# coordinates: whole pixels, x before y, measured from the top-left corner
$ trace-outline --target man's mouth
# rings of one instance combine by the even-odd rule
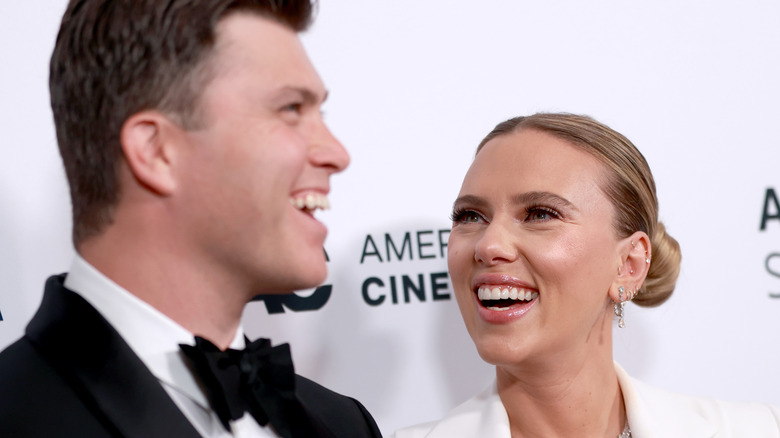
[[[534,300],[539,296],[538,292],[532,290],[510,286],[489,286],[485,285],[478,288],[477,293],[481,305],[488,309],[500,311],[508,310],[517,304],[524,304]]]
[[[324,210],[330,210],[330,204],[326,195],[319,193],[307,193],[307,194],[289,198],[291,204],[296,208],[304,212],[311,214],[317,209]]]

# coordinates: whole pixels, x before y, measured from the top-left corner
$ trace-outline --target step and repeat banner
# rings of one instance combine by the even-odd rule
[[[674,297],[656,310],[627,305],[625,330],[615,329],[615,359],[637,378],[677,392],[780,404],[780,78],[780,3],[765,1],[622,2],[618,1],[384,1],[322,0],[318,20],[302,40],[331,93],[325,109],[328,124],[352,154],[351,168],[332,179],[332,210],[318,215],[331,229],[326,244],[330,272],[326,283],[316,289],[250,303],[244,317],[247,334],[291,342],[297,368],[303,374],[362,401],[375,416],[383,432],[438,417],[491,381],[493,369],[480,360],[462,324],[446,268],[450,208],[479,141],[499,120],[540,111],[564,111],[591,115],[629,137],[646,156],[657,181],[661,218],[683,249],[682,271]],[[3,65],[0,71],[0,282],[0,348],[17,339],[40,302],[45,277],[68,269],[73,252],[70,242],[70,204],[48,104],[48,61],[66,0],[33,0],[0,4],[0,43]]]

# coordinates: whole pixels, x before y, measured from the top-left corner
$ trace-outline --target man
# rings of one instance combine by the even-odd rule
[[[49,278],[41,306],[22,338],[0,355],[0,436],[163,437],[380,436],[374,420],[357,401],[332,392],[275,364],[288,362],[284,347],[271,348],[265,340],[251,344],[245,353],[240,320],[244,305],[258,294],[285,293],[317,285],[327,276],[323,250],[326,228],[314,218],[315,210],[328,207],[329,177],[348,166],[349,156],[322,121],[320,109],[327,93],[296,35],[310,23],[312,6],[307,0],[71,0],[66,10],[51,61],[50,92],[59,145],[71,189],[76,257],[68,274]]]

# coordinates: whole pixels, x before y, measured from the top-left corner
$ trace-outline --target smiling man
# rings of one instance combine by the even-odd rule
[[[72,0],[66,10],[51,61],[50,92],[59,145],[70,185],[73,208],[73,236],[77,254],[69,273],[48,279],[42,304],[23,337],[0,355],[0,436],[122,436],[165,437],[380,436],[376,424],[360,403],[293,374],[287,345],[272,347],[266,339],[247,344],[240,325],[243,308],[257,294],[287,293],[319,284],[327,276],[323,248],[327,228],[315,218],[316,210],[328,207],[329,177],[347,167],[350,157],[323,122],[320,108],[328,93],[296,36],[311,20],[312,6],[308,1],[272,0]]]

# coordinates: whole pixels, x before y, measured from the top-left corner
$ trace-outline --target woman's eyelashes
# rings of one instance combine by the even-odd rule
[[[562,218],[562,215],[555,209],[549,206],[537,205],[533,205],[523,209],[518,217],[521,221],[531,223],[546,222]],[[455,208],[451,214],[450,219],[455,224],[482,223],[487,223],[488,221],[486,217],[480,213],[474,210],[466,208]]]
[[[526,216],[524,220],[528,222],[544,222],[552,220],[561,218],[561,215],[554,209],[550,207],[537,205],[526,208]]]
[[[456,208],[453,211],[450,218],[453,223],[478,223],[484,219],[480,214],[473,210]]]

